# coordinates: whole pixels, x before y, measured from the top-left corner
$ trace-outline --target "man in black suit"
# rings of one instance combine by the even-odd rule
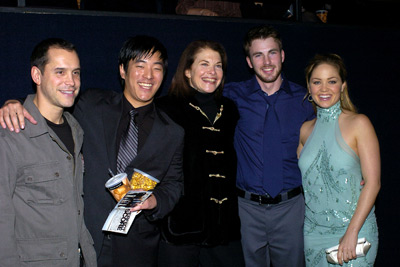
[[[183,129],[172,121],[167,115],[156,107],[153,102],[154,97],[162,82],[167,66],[167,55],[165,47],[156,39],[148,36],[137,36],[127,40],[121,49],[119,57],[119,67],[123,90],[123,94],[112,91],[89,90],[82,94],[76,103],[74,111],[74,115],[81,125],[85,133],[84,138],[83,153],[85,160],[84,185],[85,217],[86,224],[94,240],[99,266],[155,266],[157,262],[157,254],[160,235],[156,221],[170,212],[180,197],[183,186],[182,163]],[[160,180],[151,197],[135,208],[143,210],[135,219],[127,235],[122,235],[105,232],[101,230],[106,218],[116,203],[112,196],[105,188],[105,182],[110,178],[108,168],[117,173],[117,158],[119,146],[122,136],[128,127],[130,119],[129,111],[134,108],[137,114],[135,122],[138,127],[138,146],[137,155],[131,163],[126,167],[125,171],[130,178],[134,168],[139,169]],[[20,109],[20,115],[24,112]]]
[[[171,210],[180,197],[183,184],[182,175],[182,162],[183,130],[177,125],[164,113],[154,106],[153,99],[161,84],[167,67],[167,55],[165,47],[156,39],[148,36],[137,36],[127,40],[121,49],[119,57],[119,69],[124,89],[122,94],[111,91],[89,90],[82,95],[75,106],[74,115],[80,123],[85,133],[83,153],[85,158],[84,197],[86,210],[85,217],[88,228],[94,238],[99,266],[152,266],[156,264],[159,238],[159,231],[157,225],[157,220],[162,218]],[[116,204],[113,198],[105,189],[104,184],[109,177],[108,168],[117,173],[117,156],[122,134],[128,126],[130,117],[129,112],[132,108],[137,111],[136,122],[138,126],[138,152],[136,157],[127,167],[125,171],[130,178],[134,167],[141,170],[160,180],[154,191],[152,196],[136,209],[143,209],[142,213],[137,216],[127,235],[112,234],[100,231],[109,213]]]

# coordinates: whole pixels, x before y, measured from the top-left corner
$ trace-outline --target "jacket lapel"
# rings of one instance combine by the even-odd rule
[[[109,165],[113,172],[117,173],[116,167],[117,151],[117,131],[121,116],[122,110],[122,94],[118,94],[109,99],[110,103],[106,106],[107,108],[102,110],[101,117],[102,115],[102,120],[105,138],[104,143],[106,147],[108,157]]]
[[[145,143],[140,151],[128,168],[133,168],[136,166],[140,166],[145,165],[148,160],[155,157],[157,158],[156,154],[163,153],[159,150],[160,146],[160,142],[165,142],[162,140],[169,140],[170,131],[169,127],[165,127],[168,123],[162,116],[157,108],[155,108],[155,112],[154,122],[150,133]]]

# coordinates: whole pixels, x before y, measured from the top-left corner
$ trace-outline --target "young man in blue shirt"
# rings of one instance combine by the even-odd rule
[[[246,262],[246,266],[271,266],[304,266],[303,226],[304,222],[304,198],[302,194],[301,175],[297,165],[297,156],[296,152],[299,140],[299,133],[301,125],[314,117],[314,112],[310,103],[303,100],[307,92],[305,88],[285,79],[281,72],[285,56],[279,32],[270,26],[260,26],[250,30],[247,34],[244,41],[244,48],[248,65],[254,70],[255,76],[247,81],[231,83],[225,86],[224,94],[235,102],[239,110],[240,116],[235,134],[235,146],[238,158],[237,183],[239,199],[239,214],[241,222],[242,243]]]

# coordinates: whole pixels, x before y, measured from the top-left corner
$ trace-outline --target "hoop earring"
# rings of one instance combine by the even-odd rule
[[[309,94],[307,99],[311,104],[313,101],[311,94]]]

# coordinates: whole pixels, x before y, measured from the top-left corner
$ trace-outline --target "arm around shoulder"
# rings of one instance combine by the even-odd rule
[[[0,110],[0,122],[1,126],[5,129],[7,128],[11,131],[19,132],[20,130],[25,128],[25,118],[33,124],[37,124],[37,121],[31,115],[23,106],[19,100],[8,100]]]

